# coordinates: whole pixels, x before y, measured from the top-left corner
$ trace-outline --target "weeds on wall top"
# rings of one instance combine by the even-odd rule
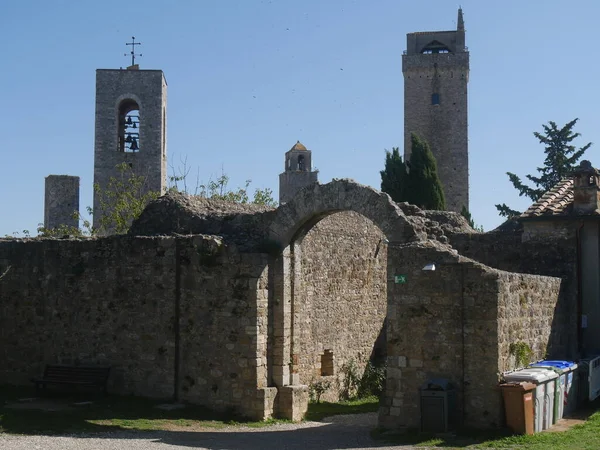
[[[157,191],[147,191],[146,177],[135,174],[131,167],[126,163],[122,163],[116,166],[118,175],[109,179],[108,186],[104,188],[97,184],[94,185],[94,192],[98,202],[98,212],[88,205],[86,209],[88,218],[82,216],[79,212],[75,212],[73,218],[80,223],[80,227],[64,226],[48,229],[40,223],[37,230],[40,236],[52,237],[73,236],[83,237],[88,236],[112,234],[123,234],[127,233],[133,221],[138,218],[149,203],[159,197],[161,193]],[[272,195],[272,189],[255,189],[252,199],[248,193],[251,180],[246,180],[244,187],[229,189],[229,178],[224,172],[214,180],[210,179],[207,184],[201,184],[197,178],[195,188],[187,184],[190,171],[184,159],[181,167],[169,177],[169,191],[238,203],[252,203],[274,207],[278,206]],[[91,218],[95,213],[101,216],[98,227],[93,227]],[[23,230],[24,237],[30,237],[28,230]]]

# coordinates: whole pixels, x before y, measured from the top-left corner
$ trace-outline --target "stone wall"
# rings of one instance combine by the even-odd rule
[[[401,247],[389,246],[388,280],[395,274],[407,275],[407,284],[388,284],[391,293],[388,304],[387,331],[388,372],[384,403],[380,411],[380,425],[390,427],[419,426],[419,387],[431,378],[446,378],[452,382],[457,392],[457,410],[452,418],[469,426],[493,427],[502,425],[501,393],[497,389],[498,373],[511,367],[510,343],[515,340],[523,342],[533,349],[532,360],[544,357],[548,343],[553,339],[552,333],[560,333],[560,328],[552,328],[560,287],[560,279],[498,271],[461,257],[436,244],[430,242]],[[424,271],[422,267],[431,262],[436,262],[436,271]]]
[[[387,249],[382,232],[369,220],[355,212],[342,212],[328,216],[316,224],[301,240],[295,251],[302,252],[298,260],[301,266],[296,271],[294,305],[293,350],[294,372],[299,374],[299,383],[309,385],[322,379],[331,382],[331,388],[321,399],[335,402],[338,398],[337,386],[343,377],[342,367],[353,359],[360,375],[372,356],[379,356],[380,362],[384,357],[384,336],[380,337],[386,312],[387,296],[386,287]],[[374,345],[380,336],[378,348],[374,355]]]
[[[478,233],[466,232],[449,234],[450,243],[460,254],[494,268],[510,271],[518,271],[521,265],[520,261],[521,255],[521,232],[500,232],[493,231],[485,233]]]
[[[560,299],[555,309],[554,324],[561,332],[554,334],[548,350],[550,357],[574,359],[578,357],[577,330],[577,287],[578,283],[577,266],[577,243],[574,225],[562,221],[562,227],[539,225],[540,235],[533,232],[529,224],[525,224],[525,233],[521,227],[515,230],[495,231],[484,233],[448,233],[451,245],[461,254],[494,268],[514,272],[546,276],[562,278]],[[554,234],[547,234],[542,231],[555,230]]]
[[[555,310],[559,302],[561,280],[557,278],[497,271],[477,265],[461,264],[464,275],[464,309],[464,420],[469,426],[486,427],[496,427],[504,424],[501,394],[497,388],[498,374],[544,358],[552,341],[562,334],[564,327],[556,324]],[[523,360],[518,362],[519,351]]]
[[[501,272],[499,275],[500,287],[497,316],[498,328],[498,345],[499,359],[498,366],[500,373],[521,367],[523,362],[529,363],[545,358],[555,335],[562,335],[565,325],[554,323],[556,310],[558,304],[562,281],[558,278],[534,276],[514,273]],[[527,361],[519,361],[518,348],[514,348],[520,343],[525,344],[530,351]]]
[[[571,274],[577,258],[568,238],[552,246],[532,239],[520,245],[525,250],[506,259],[495,252],[516,251],[516,245],[503,247],[488,236],[470,233],[482,246],[461,245],[487,262],[528,268],[533,273],[562,276],[563,280],[535,275],[510,274],[461,256],[445,242],[459,246],[465,223],[455,215],[430,212],[392,203],[388,196],[345,179],[309,187],[276,210],[168,195],[151,204],[135,224],[132,233],[178,233],[169,237],[127,236],[80,240],[0,240],[0,273],[11,267],[0,283],[0,382],[26,383],[49,362],[109,364],[114,368],[109,386],[112,392],[176,398],[220,409],[231,409],[259,419],[275,415],[298,420],[306,410],[307,384],[329,370],[335,380],[343,363],[353,358],[363,366],[379,338],[386,341],[387,378],[379,425],[390,427],[419,425],[419,387],[427,380],[440,377],[450,379],[458,392],[455,420],[471,426],[489,427],[501,424],[502,407],[496,386],[499,373],[515,364],[511,344],[522,342],[533,350],[531,357],[565,358],[574,329],[569,300],[575,288]],[[437,270],[422,270],[432,262]],[[385,315],[384,338],[380,332]]]
[[[221,236],[229,242],[233,242],[240,251],[249,252],[270,252],[274,249],[266,238],[268,227],[274,216],[274,208],[262,205],[234,203],[216,199],[209,199],[199,196],[190,196],[174,192],[170,192],[149,204],[142,213],[132,224],[129,235],[142,236],[181,234],[207,234]]]
[[[258,388],[266,387],[267,361],[265,332],[267,323],[267,273],[265,269],[267,262],[265,255],[239,253],[234,246],[227,246],[218,239],[199,237],[177,239],[180,257],[173,267],[180,267],[179,330],[180,366],[178,370],[179,399],[212,407],[218,410],[231,409],[251,417],[264,418],[264,412],[256,397]]]
[[[225,246],[219,238],[202,236],[147,238],[122,236],[101,239],[0,241],[0,269],[10,265],[10,270],[0,282],[0,383],[28,384],[30,378],[39,374],[46,363],[107,364],[112,366],[109,388],[110,392],[155,397],[174,397],[219,409],[233,408],[244,414],[262,417],[263,411],[256,391],[258,373],[266,380],[266,344],[257,338],[258,327],[266,328],[266,261],[262,255],[241,254],[232,246]]]

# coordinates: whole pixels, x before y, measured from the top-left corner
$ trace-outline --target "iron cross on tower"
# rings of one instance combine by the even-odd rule
[[[135,45],[141,45],[140,41],[136,43],[135,41],[135,37],[133,35],[132,37],[132,42],[130,43],[126,43],[126,45],[131,45],[132,47],[132,49],[130,53],[131,55],[132,60],[131,64],[132,66],[135,65],[135,56],[142,56],[142,54],[136,55],[135,50]],[[127,54],[123,55],[126,56],[127,56]]]

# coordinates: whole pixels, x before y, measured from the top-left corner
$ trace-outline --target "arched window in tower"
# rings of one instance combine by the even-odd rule
[[[298,169],[299,171],[303,171],[305,170],[305,166],[304,155],[299,155],[298,158]]]
[[[421,51],[422,54],[433,54],[446,53],[450,53],[450,49],[443,43],[439,41],[435,40],[433,40],[424,47]]]
[[[122,152],[131,153],[138,152],[140,149],[140,122],[139,105],[133,99],[127,99],[122,101],[119,107],[118,119],[119,123],[118,132],[118,151]]]

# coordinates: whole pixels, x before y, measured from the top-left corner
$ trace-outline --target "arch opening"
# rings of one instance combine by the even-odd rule
[[[307,386],[323,380],[337,386],[341,374],[353,370],[358,378],[375,355],[385,360],[385,328],[383,324],[389,300],[388,264],[390,260],[386,249],[423,239],[425,235],[413,225],[388,195],[350,180],[335,180],[325,185],[315,183],[300,190],[295,197],[278,208],[269,228],[270,245],[281,250],[271,256],[268,267],[269,277],[269,331],[267,349],[267,382],[280,392],[278,407],[281,416],[287,419],[303,415],[297,409],[308,402]],[[332,350],[334,360],[333,375],[322,375],[324,350]],[[330,400],[337,400],[341,394],[337,391],[331,393]],[[325,367],[325,373],[331,373],[331,367]]]
[[[305,169],[305,160],[303,155],[299,155],[298,158],[297,162],[298,164],[298,170],[300,171],[304,171]]]
[[[118,145],[117,149],[119,152],[130,153],[135,153],[140,151],[140,108],[137,102],[132,99],[125,99],[119,104],[118,113]]]
[[[424,54],[430,54],[449,53],[451,52],[450,48],[446,45],[439,41],[435,40],[434,40],[429,43],[422,48],[421,53]]]
[[[306,224],[290,241],[287,276],[283,283],[289,286],[288,299],[284,302],[289,305],[289,385],[307,385],[314,394],[314,389],[321,389],[320,399],[330,401],[336,401],[358,395],[358,383],[366,373],[384,370],[385,358],[385,329],[384,324],[387,308],[387,248],[385,236],[378,226],[362,215],[353,211],[340,211],[323,216]],[[363,385],[368,388],[377,389],[377,385]]]

